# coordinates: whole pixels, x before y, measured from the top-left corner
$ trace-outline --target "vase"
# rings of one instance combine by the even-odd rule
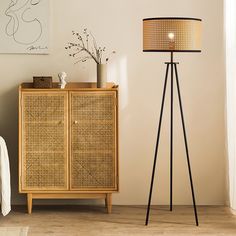
[[[97,64],[97,88],[104,88],[106,87],[107,77],[107,64]]]

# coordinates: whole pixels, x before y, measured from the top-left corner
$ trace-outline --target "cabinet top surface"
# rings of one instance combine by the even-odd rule
[[[114,84],[115,83],[110,82],[106,84],[106,88],[97,88],[97,83],[89,82],[69,82],[68,84],[67,82],[65,89],[61,89],[59,86],[59,83],[53,83],[53,88],[35,88],[33,87],[33,83],[22,83],[19,87],[20,90],[42,91],[59,91],[78,90],[94,90],[98,91],[107,90],[116,90],[118,89],[118,85]]]

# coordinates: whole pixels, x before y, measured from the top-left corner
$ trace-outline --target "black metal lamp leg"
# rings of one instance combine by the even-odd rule
[[[167,64],[166,71],[164,86],[162,99],[160,115],[159,123],[158,127],[157,138],[155,151],[153,167],[151,180],[150,189],[148,204],[146,215],[146,220],[145,225],[148,225],[149,219],[150,208],[152,195],[153,186],[155,174],[156,165],[158,149],[160,136],[161,127],[162,121],[163,111],[165,100],[166,88],[168,76],[169,66],[169,64]]]
[[[183,128],[184,139],[186,152],[188,168],[190,181],[192,195],[192,199],[193,203],[195,217],[196,225],[197,226],[199,225],[198,220],[197,210],[195,200],[194,190],[192,177],[191,170],[189,154],[188,147],[186,131],[185,126],[183,111],[181,97],[180,89],[179,84],[178,74],[177,70],[177,66],[178,65],[174,64],[175,70],[176,80],[178,96],[180,109],[181,115],[182,124]]]
[[[173,77],[174,71],[173,56],[173,52],[171,52],[171,100],[170,109],[171,107],[170,114],[170,211],[172,211],[172,200],[173,190],[172,192],[173,186]]]

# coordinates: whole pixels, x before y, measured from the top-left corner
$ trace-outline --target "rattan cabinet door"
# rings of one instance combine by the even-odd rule
[[[110,91],[96,91],[92,92],[70,92],[71,108],[71,172],[70,170],[71,177],[70,186],[72,190],[95,190],[99,191],[106,190],[117,190],[117,176],[116,129],[116,92]]]
[[[22,190],[64,190],[68,189],[68,157],[67,153],[68,147],[67,141],[68,141],[67,135],[68,125],[68,92],[23,92],[21,96],[21,111],[22,139],[21,178]]]

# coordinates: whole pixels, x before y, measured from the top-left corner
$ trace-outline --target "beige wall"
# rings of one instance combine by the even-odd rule
[[[85,27],[91,29],[99,42],[111,50],[116,50],[117,54],[109,64],[109,80],[114,81],[120,85],[120,193],[114,196],[114,204],[146,204],[148,195],[157,127],[165,69],[164,62],[169,60],[169,55],[165,53],[142,53],[142,19],[146,17],[171,16],[182,16],[199,17],[203,19],[203,52],[199,54],[176,54],[175,59],[180,62],[179,71],[189,142],[190,153],[196,193],[197,203],[202,204],[225,204],[225,158],[224,99],[225,83],[223,53],[223,0],[115,0],[86,1],[76,0],[52,0],[51,41],[52,51],[50,55],[0,55],[1,80],[0,91],[0,133],[6,140],[9,148],[12,178],[13,203],[22,203],[25,198],[17,194],[17,86],[24,81],[31,81],[33,75],[53,75],[57,81],[57,73],[61,71],[67,71],[69,81],[95,81],[95,63],[86,63],[75,66],[64,49],[65,44],[71,39],[71,30],[81,30]],[[191,204],[191,198],[179,114],[177,105],[175,109],[174,174],[174,203],[179,204]],[[158,160],[158,169],[153,198],[153,204],[168,204],[169,194],[169,145],[169,100],[167,100]]]

